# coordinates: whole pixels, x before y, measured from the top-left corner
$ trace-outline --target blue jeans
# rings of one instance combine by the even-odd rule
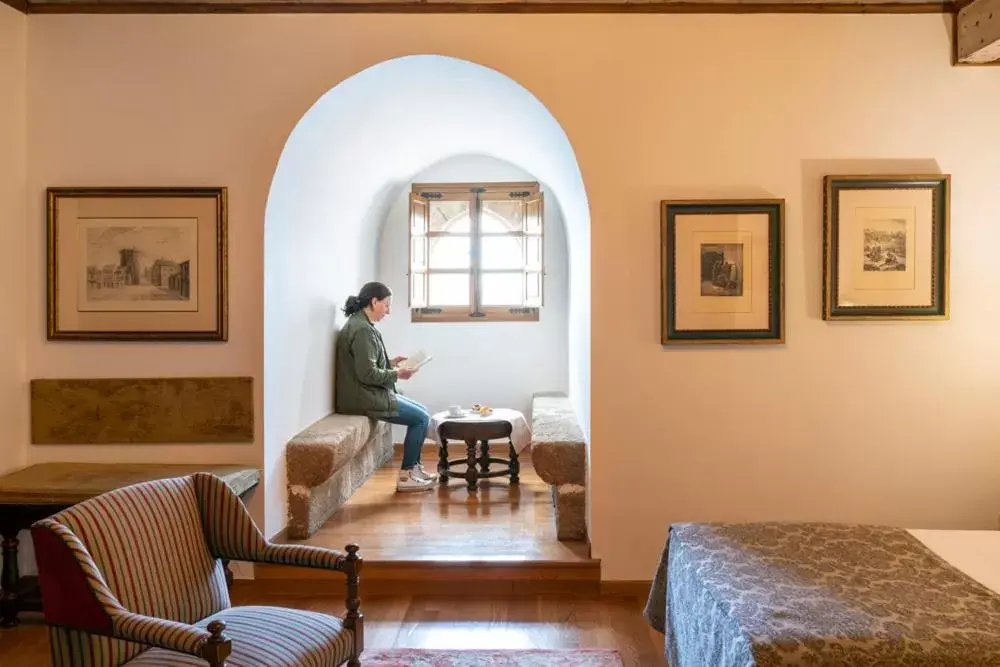
[[[399,407],[399,413],[396,417],[385,419],[389,423],[407,426],[403,444],[403,452],[402,469],[409,469],[421,461],[421,451],[426,435],[430,419],[430,415],[425,407],[419,403],[401,395],[396,395]]]

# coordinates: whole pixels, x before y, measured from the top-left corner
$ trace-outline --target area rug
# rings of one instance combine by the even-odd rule
[[[553,650],[531,649],[503,650],[445,650],[423,649],[392,649],[384,650],[365,651],[361,657],[363,667],[624,667],[617,651],[604,649],[569,649]]]

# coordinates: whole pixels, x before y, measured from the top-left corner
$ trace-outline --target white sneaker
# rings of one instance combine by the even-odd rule
[[[397,482],[396,491],[401,492],[421,491],[432,490],[434,487],[434,481],[426,478],[421,475],[418,468],[415,466],[407,470],[400,470]]]
[[[438,481],[439,475],[435,472],[429,472],[423,468],[422,463],[417,463],[414,467],[415,471],[419,472],[420,476],[433,482]]]

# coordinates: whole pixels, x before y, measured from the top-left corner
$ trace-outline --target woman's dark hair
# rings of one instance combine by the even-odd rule
[[[385,284],[378,282],[369,282],[364,285],[356,296],[352,296],[348,297],[342,310],[346,316],[350,316],[370,305],[373,299],[382,300],[392,295],[391,291]]]

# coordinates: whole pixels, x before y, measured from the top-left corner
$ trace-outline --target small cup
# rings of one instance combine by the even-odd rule
[[[453,405],[448,407],[448,412],[450,416],[458,417],[462,415],[463,413],[461,406],[457,405]]]

